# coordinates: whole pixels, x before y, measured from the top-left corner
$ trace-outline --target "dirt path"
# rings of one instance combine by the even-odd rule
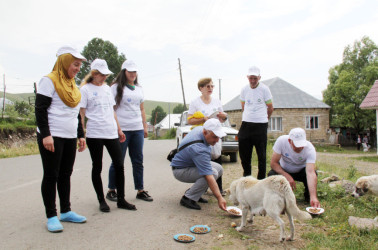
[[[365,175],[369,175],[378,174],[378,163],[374,162],[369,162],[363,161],[356,159],[356,157],[365,156],[375,156],[376,154],[371,152],[363,154],[348,154],[328,153],[318,152],[317,155],[317,160],[318,162],[322,162],[344,168],[347,168],[352,165],[360,172]]]

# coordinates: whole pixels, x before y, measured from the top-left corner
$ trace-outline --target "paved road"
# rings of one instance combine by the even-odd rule
[[[198,236],[195,242],[190,244],[177,243],[173,239],[173,235],[180,233],[190,233],[189,228],[195,224],[210,224],[211,217],[204,217],[205,211],[210,206],[217,206],[216,203],[204,205],[202,211],[195,211],[187,209],[179,205],[179,200],[184,192],[190,185],[178,182],[173,176],[166,157],[168,151],[175,147],[175,140],[168,140],[150,141],[146,140],[144,149],[145,157],[145,189],[149,191],[155,200],[151,203],[135,199],[130,160],[126,160],[125,166],[126,184],[126,199],[137,206],[138,211],[127,211],[116,208],[116,204],[109,201],[111,213],[103,213],[99,211],[95,193],[91,181],[91,162],[88,150],[77,154],[72,180],[71,196],[72,210],[87,217],[87,223],[81,224],[63,223],[64,229],[62,233],[49,233],[46,228],[46,220],[40,190],[42,171],[40,155],[29,156],[0,160],[0,249],[144,249],[175,249],[200,248],[205,245],[208,238],[216,236],[209,234]],[[105,188],[107,184],[107,171],[111,160],[105,150],[104,157],[103,183]]]

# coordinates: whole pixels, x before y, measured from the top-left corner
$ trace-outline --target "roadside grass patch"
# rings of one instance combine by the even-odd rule
[[[350,226],[348,223],[349,216],[351,216],[374,219],[378,211],[378,200],[376,197],[367,195],[357,199],[346,193],[341,187],[331,188],[326,184],[322,183],[318,183],[318,191],[320,195],[319,199],[321,203],[321,207],[325,209],[325,213],[307,222],[313,226],[313,230],[302,235],[303,238],[310,240],[306,248],[313,249],[325,248],[342,249],[377,249],[378,245],[378,229],[369,231],[363,230],[362,231]]]
[[[367,156],[353,157],[353,159],[354,159],[367,162],[377,162],[378,164],[378,157],[377,155],[375,156]]]
[[[21,156],[31,155],[38,154],[39,152],[38,146],[37,142],[29,142],[19,147],[7,147],[3,145],[0,145],[0,158],[9,158]]]

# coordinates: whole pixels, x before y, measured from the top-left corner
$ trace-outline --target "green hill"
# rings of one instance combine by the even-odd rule
[[[18,102],[24,101],[28,103],[29,101],[29,97],[32,96],[34,97],[34,93],[17,93],[19,94],[6,93],[6,99],[8,99],[13,102],[19,101]],[[0,98],[3,98],[4,92],[1,92],[0,90]]]
[[[159,101],[145,100],[144,104],[147,121],[148,120],[150,119],[152,110],[155,109],[158,105],[162,107],[165,112],[168,113],[169,109],[169,104],[170,106],[170,111],[172,114],[173,109],[178,105],[183,103],[172,102],[174,103],[172,103]],[[22,93],[16,94],[6,93],[6,99],[8,99],[12,101],[12,102],[21,101],[29,102],[29,98],[30,96],[34,96],[34,93]],[[3,92],[0,91],[0,97],[3,97]]]

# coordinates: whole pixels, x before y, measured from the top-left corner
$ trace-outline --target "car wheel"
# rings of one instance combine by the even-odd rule
[[[230,153],[230,162],[237,162],[237,152],[233,152],[235,153]]]

